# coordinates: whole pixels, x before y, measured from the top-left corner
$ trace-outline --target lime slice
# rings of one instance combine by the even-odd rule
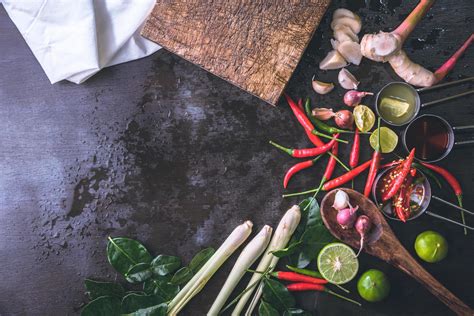
[[[355,253],[349,246],[341,243],[331,243],[324,247],[320,252],[317,259],[317,265],[320,272],[325,279],[334,284],[344,284],[352,280],[356,276],[359,267],[359,263]]]
[[[380,106],[380,110],[392,117],[397,117],[395,118],[401,117],[407,113],[408,113],[410,105],[409,103],[403,100],[390,97],[386,97],[381,100]]]
[[[354,108],[353,113],[355,123],[358,129],[362,132],[368,132],[373,126],[375,122],[375,115],[373,111],[368,107],[364,105],[359,105]]]
[[[382,153],[391,153],[396,147],[398,143],[398,137],[396,133],[390,129],[386,127],[380,127],[380,144]],[[369,139],[370,144],[373,149],[376,150],[378,145],[378,141],[379,133],[377,128],[372,133]]]

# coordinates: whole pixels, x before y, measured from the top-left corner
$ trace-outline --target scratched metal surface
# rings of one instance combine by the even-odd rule
[[[198,68],[164,51],[144,59],[106,69],[81,86],[64,82],[51,85],[4,10],[0,8],[0,263],[3,272],[0,284],[0,315],[76,315],[86,300],[82,281],[86,277],[113,280],[119,278],[107,262],[105,252],[106,236],[128,236],[142,240],[152,252],[176,254],[187,260],[202,246],[218,246],[232,228],[246,219],[252,219],[257,229],[266,223],[276,225],[283,212],[298,199],[282,200],[281,176],[294,161],[269,147],[268,140],[272,139],[286,145],[308,146],[307,140],[285,104],[273,108]],[[357,308],[325,295],[309,294],[297,297],[302,306],[314,310],[314,315],[448,315],[449,311],[417,283],[379,260],[363,255],[361,259],[361,271],[374,266],[386,272],[392,282],[392,293],[386,301]],[[471,0],[457,1],[438,1],[407,42],[406,47],[412,59],[434,69],[470,34],[474,4]],[[425,217],[406,225],[390,223],[401,241],[413,253],[412,245],[417,233],[432,228],[446,236],[450,245],[449,257],[440,264],[424,265],[438,279],[470,306],[474,306],[473,242],[474,234],[464,237],[460,229],[431,218]],[[335,81],[335,72],[319,72],[316,65],[329,48],[329,27],[330,13],[339,6],[347,6],[346,2],[334,1],[289,84],[286,92],[294,96],[310,96],[320,106],[341,108],[342,88],[326,96],[318,97],[311,91],[310,80],[314,73],[322,80]],[[364,20],[363,33],[393,27],[414,5],[415,1],[382,1],[350,1],[349,8],[356,10]],[[473,185],[473,149],[469,147],[455,150],[442,164],[458,176],[465,190],[465,206],[474,210]],[[360,68],[349,67],[362,82],[360,88],[375,91],[396,77],[389,67],[364,60]],[[182,314],[202,316],[210,305],[232,265],[234,255]],[[471,124],[474,114],[470,97],[427,111],[442,115],[454,125]],[[289,186],[292,191],[317,185],[324,164],[299,174]],[[471,48],[448,80],[473,75],[474,52]],[[457,213],[437,205],[433,210],[456,217]],[[364,139],[361,161],[369,158],[370,152]],[[446,187],[437,194],[452,199],[450,190]],[[431,99],[446,94],[436,91],[425,98]],[[342,146],[342,158],[347,159],[348,147]],[[349,287],[356,298],[355,281]],[[396,151],[404,153],[400,145]]]

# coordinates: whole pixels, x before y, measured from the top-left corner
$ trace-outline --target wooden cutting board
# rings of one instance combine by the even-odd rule
[[[273,105],[276,104],[299,61],[312,35],[319,24],[331,0],[292,0],[288,1],[274,0],[220,0],[162,1],[158,0],[142,31],[142,35],[159,44],[168,50],[188,60]]]

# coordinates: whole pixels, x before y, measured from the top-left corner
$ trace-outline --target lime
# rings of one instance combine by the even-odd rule
[[[400,117],[404,115],[409,112],[410,105],[409,103],[403,100],[391,97],[386,97],[381,100],[380,106],[380,110],[392,117],[396,117],[396,118]]]
[[[380,127],[380,140],[381,152],[384,153],[391,153],[396,147],[398,143],[398,137],[396,133],[390,129],[386,127]],[[379,134],[378,129],[377,129],[372,132],[372,133],[369,139],[371,147],[372,147],[375,151],[378,145],[378,140]]]
[[[359,105],[354,108],[353,113],[355,123],[358,129],[362,132],[368,132],[373,126],[375,122],[375,115],[373,111],[368,107],[364,105]]]
[[[334,284],[343,284],[349,282],[356,276],[359,267],[359,263],[355,253],[349,246],[341,243],[332,243],[325,246],[320,252],[317,259],[317,265],[320,272],[325,279]]]
[[[423,260],[427,262],[432,263],[438,262],[442,260],[447,256],[448,250],[448,244],[445,238],[437,232],[428,230],[418,235],[415,242],[415,250],[418,256]]]
[[[377,302],[382,300],[386,298],[390,291],[390,283],[387,277],[382,271],[374,269],[370,269],[361,275],[358,281],[357,286],[358,291],[361,297],[367,301],[372,302]]]

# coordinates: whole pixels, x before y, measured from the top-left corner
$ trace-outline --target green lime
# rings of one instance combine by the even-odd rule
[[[398,137],[396,133],[390,129],[386,127],[380,127],[380,140],[381,152],[384,153],[391,153],[396,147],[398,143]],[[379,134],[378,129],[377,129],[372,132],[372,133],[369,139],[370,144],[371,146],[374,150],[377,148],[378,144],[378,140]]]
[[[398,118],[404,115],[408,112],[410,108],[410,104],[407,102],[403,100],[391,97],[386,97],[381,100],[380,106],[380,110],[392,117]]]
[[[373,111],[368,107],[364,105],[359,105],[354,108],[353,113],[355,123],[358,129],[362,132],[367,132],[374,126],[375,120],[375,115]]]
[[[390,291],[390,283],[387,277],[382,271],[374,269],[370,269],[361,275],[358,281],[357,286],[358,291],[361,297],[367,301],[372,302],[377,302],[382,300],[386,298]]]
[[[317,259],[317,265],[320,272],[325,279],[334,284],[343,284],[349,282],[356,276],[359,267],[359,263],[355,253],[349,246],[341,243],[332,243],[325,246],[320,252]]]
[[[415,250],[418,256],[423,260],[427,262],[432,263],[438,262],[442,260],[447,256],[448,250],[448,244],[446,240],[443,236],[436,232],[428,230],[418,235],[415,242]]]

